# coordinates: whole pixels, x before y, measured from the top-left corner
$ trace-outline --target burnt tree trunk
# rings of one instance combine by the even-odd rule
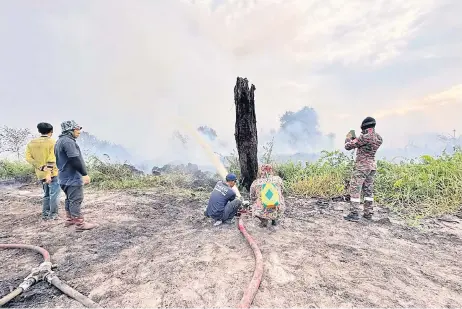
[[[236,109],[235,136],[237,147],[241,173],[240,182],[249,192],[252,182],[257,178],[258,166],[258,159],[257,155],[258,149],[258,142],[255,109],[254,96],[255,86],[252,84],[249,90],[248,79],[239,77],[238,76],[234,90],[234,97]]]

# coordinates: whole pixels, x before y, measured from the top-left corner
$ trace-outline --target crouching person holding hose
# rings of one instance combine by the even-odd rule
[[[80,134],[81,128],[74,120],[66,121],[61,124],[62,133],[59,137],[54,148],[57,166],[59,170],[58,179],[60,186],[66,197],[65,201],[66,219],[65,226],[69,226],[74,225],[77,231],[89,230],[97,226],[96,224],[85,222],[81,210],[81,206],[84,196],[83,185],[90,183],[90,178],[87,173],[86,167],[79,147],[76,141]]]
[[[239,209],[243,202],[238,198],[236,198],[236,193],[232,189],[236,184],[237,179],[236,175],[231,173],[226,176],[226,182],[220,181],[217,182],[210,196],[209,200],[208,205],[204,214],[206,217],[210,217],[216,220],[214,225],[217,226],[223,223],[230,223],[234,216],[236,216]]]

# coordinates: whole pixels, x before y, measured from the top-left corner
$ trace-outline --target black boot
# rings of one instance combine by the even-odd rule
[[[276,220],[272,220],[272,225],[274,226],[278,225],[277,224]]]
[[[359,221],[359,217],[358,213],[349,212],[351,213],[346,216],[344,216],[344,219],[350,221],[357,222]]]
[[[364,212],[363,217],[368,220],[372,220],[372,213],[365,213]]]
[[[260,221],[260,227],[265,228],[267,227],[268,221],[268,220],[260,218],[259,217]]]
[[[372,220],[373,208],[372,201],[365,201],[364,204],[364,210],[363,217],[368,220]]]

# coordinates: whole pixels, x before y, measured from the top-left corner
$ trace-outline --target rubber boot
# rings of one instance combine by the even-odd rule
[[[75,218],[73,219],[75,226],[76,231],[80,231],[89,230],[94,228],[98,226],[98,225],[93,223],[87,222],[85,222],[83,217],[79,217],[81,218]]]
[[[345,220],[350,221],[357,222],[359,221],[359,217],[358,213],[354,212],[350,212],[347,216],[344,217]]]
[[[74,225],[74,221],[72,220],[71,213],[68,211],[66,211],[66,219],[65,224],[64,222],[65,227],[70,227],[68,226]]]
[[[268,220],[266,219],[259,218],[260,220],[260,227],[265,228],[268,226]]]
[[[363,217],[368,220],[372,220],[373,210],[372,202],[370,201],[364,201],[364,210]]]

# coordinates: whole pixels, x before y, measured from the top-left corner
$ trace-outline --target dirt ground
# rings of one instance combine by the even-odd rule
[[[63,221],[44,222],[40,221],[41,193],[39,187],[0,188],[0,242],[34,244],[49,250],[53,262],[58,265],[56,273],[63,280],[104,307],[236,307],[253,274],[254,264],[253,253],[235,224],[213,227],[211,221],[202,216],[208,193],[196,194],[180,190],[168,192],[161,189],[145,191],[95,192],[86,190],[84,209],[87,219],[97,221],[101,227],[80,233],[63,226]],[[246,218],[246,228],[260,246],[264,261],[264,273],[261,285],[252,306],[261,307],[462,307],[462,224],[457,220],[431,220],[421,229],[406,227],[389,217],[383,209],[379,214],[382,221],[372,223],[343,221],[346,203],[317,204],[315,200],[296,199],[288,197],[286,218],[275,228],[261,229],[255,219]],[[17,250],[0,250],[0,297],[15,288],[42,259],[34,252]],[[43,281],[7,305],[11,307],[83,307]]]

